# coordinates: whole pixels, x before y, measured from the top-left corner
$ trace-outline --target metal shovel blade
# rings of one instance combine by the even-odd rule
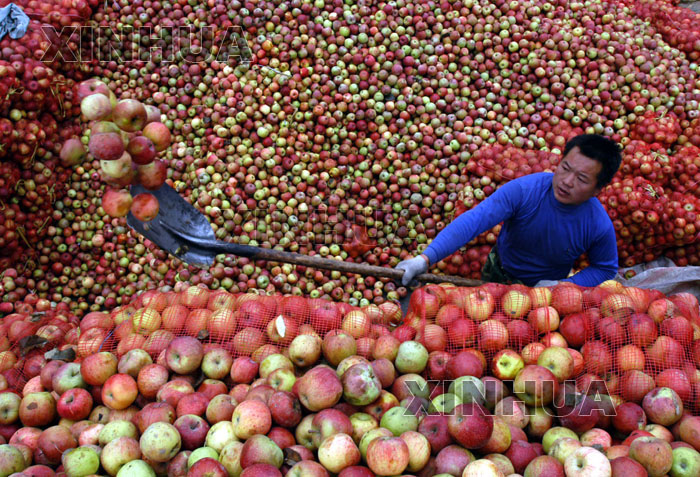
[[[168,185],[165,184],[155,191],[145,189],[142,185],[132,185],[130,190],[133,197],[141,193],[151,193],[157,198],[160,206],[158,215],[152,220],[148,222],[139,221],[130,211],[127,216],[127,224],[159,247],[186,263],[198,266],[210,266],[214,261],[216,254],[212,251],[185,241],[170,232],[162,223],[176,224],[196,236],[204,239],[215,240],[214,232],[205,215],[200,212],[183,198],[178,192]]]

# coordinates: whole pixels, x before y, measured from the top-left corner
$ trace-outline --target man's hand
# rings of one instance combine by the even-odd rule
[[[425,272],[428,270],[428,259],[422,255],[420,256],[405,260],[399,263],[395,268],[405,270],[401,280],[403,286],[417,286],[418,282],[413,278]]]
[[[560,281],[545,280],[541,280],[534,286],[537,287],[550,287],[555,286],[560,283],[558,282]]]

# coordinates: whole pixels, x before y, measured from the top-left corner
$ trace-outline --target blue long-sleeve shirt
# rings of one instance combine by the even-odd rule
[[[532,286],[541,280],[565,280],[575,262],[583,253],[587,253],[590,265],[567,280],[582,286],[595,286],[615,276],[618,268],[617,244],[613,225],[601,203],[594,197],[579,205],[568,205],[560,203],[554,196],[552,185],[553,173],[535,173],[507,182],[476,207],[462,214],[447,226],[431,243],[424,252],[433,264],[452,254],[479,234],[503,222],[497,241],[498,251],[504,270],[528,286]]]

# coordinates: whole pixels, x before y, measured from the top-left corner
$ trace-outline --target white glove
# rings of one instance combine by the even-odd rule
[[[418,282],[412,279],[416,276],[426,272],[428,269],[428,260],[422,256],[418,256],[410,259],[404,260],[394,267],[397,269],[405,270],[401,280],[403,286],[417,286]]]
[[[535,287],[550,287],[555,286],[560,283],[558,282],[560,281],[542,280],[535,285]]]

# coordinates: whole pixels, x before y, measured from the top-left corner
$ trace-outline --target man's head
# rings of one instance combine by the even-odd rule
[[[597,195],[603,187],[609,183],[620,166],[621,160],[620,147],[612,140],[603,136],[590,134],[576,136],[566,143],[562,160],[556,170],[553,180],[553,188],[556,199],[561,203],[574,205],[582,203]]]

